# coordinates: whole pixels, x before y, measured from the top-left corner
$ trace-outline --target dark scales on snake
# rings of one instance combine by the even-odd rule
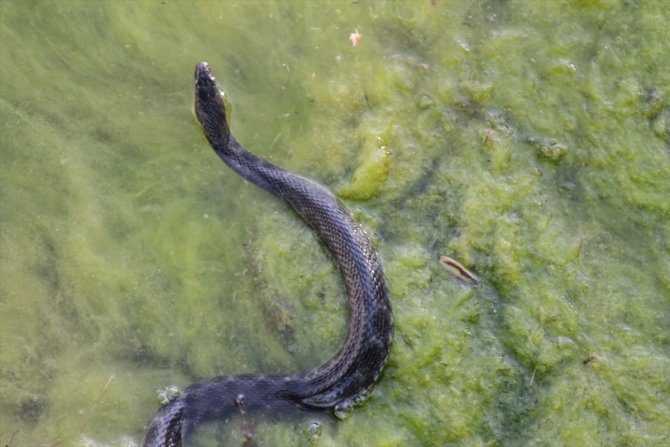
[[[195,115],[215,153],[233,170],[245,179],[271,193],[288,204],[312,227],[329,250],[338,266],[346,287],[351,317],[345,342],[334,357],[309,372],[294,374],[247,374],[215,377],[192,384],[177,397],[161,407],[148,423],[142,443],[144,447],[178,447],[183,445],[196,427],[204,422],[223,419],[236,414],[259,411],[271,414],[280,414],[296,410],[341,412],[346,410],[364,395],[381,373],[390,349],[392,330],[392,313],[383,273],[378,256],[362,228],[328,189],[310,180],[279,167],[255,155],[243,147],[232,134],[228,126],[223,95],[206,63],[198,63],[195,72]]]

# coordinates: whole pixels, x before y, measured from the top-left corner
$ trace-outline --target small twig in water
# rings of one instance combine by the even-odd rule
[[[80,435],[84,432],[86,426],[93,416],[97,408],[101,402],[104,394],[107,390],[115,378],[115,376],[111,375],[101,390],[97,397],[93,402],[93,406],[89,414],[82,423],[79,428],[78,432],[72,435],[62,439],[58,441],[51,445],[51,447],[55,447]]]
[[[240,394],[235,399],[235,403],[239,410],[242,421],[243,435],[245,439],[242,445],[244,447],[257,447],[254,437],[254,433],[253,426],[251,422],[247,417],[247,411],[243,408],[245,399],[244,395]]]
[[[446,256],[440,256],[439,260],[440,264],[446,268],[452,274],[462,280],[471,284],[476,284],[480,281],[477,277],[461,264],[457,261],[450,257]]]
[[[533,387],[534,379],[536,374],[537,368],[537,366],[535,366],[532,373],[529,383],[529,386]]]
[[[8,441],[5,445],[5,447],[11,447],[11,446],[16,435],[19,431],[19,429],[16,429],[11,435]]]

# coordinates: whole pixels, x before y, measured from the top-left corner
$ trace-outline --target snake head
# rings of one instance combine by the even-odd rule
[[[211,145],[215,147],[227,146],[230,136],[230,132],[227,121],[226,108],[226,100],[223,91],[219,88],[213,75],[207,63],[203,62],[196,64],[195,75],[195,91],[194,110],[197,122],[198,122]]]

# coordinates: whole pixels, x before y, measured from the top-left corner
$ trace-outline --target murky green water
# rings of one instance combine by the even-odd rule
[[[316,416],[296,421],[256,422],[256,440],[263,446],[468,446],[491,445],[658,446],[670,443],[670,10],[665,2],[561,1],[274,3],[248,2],[0,2],[0,442],[10,446],[136,446],[146,420],[157,410],[156,388],[225,373],[304,371],[334,354],[344,334],[346,309],[338,274],[309,229],[280,203],[234,175],[214,155],[191,120],[192,72],[196,61],[208,60],[233,101],[233,130],[244,144],[275,162],[319,180],[338,192],[366,228],[383,256],[395,310],[395,341],[388,367],[368,402],[343,423]],[[482,278],[478,288],[460,282],[437,264],[440,254],[457,259]],[[225,428],[229,446],[242,446],[242,429],[236,420]],[[201,435],[201,445],[219,445],[218,433],[210,428]],[[309,423],[321,421],[321,439],[309,444]],[[353,48],[347,37],[358,29],[362,42]]]

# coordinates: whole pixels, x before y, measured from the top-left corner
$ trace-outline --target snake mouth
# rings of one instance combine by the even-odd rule
[[[208,64],[205,62],[201,62],[196,65],[194,80],[195,80],[195,89],[198,97],[204,101],[208,101],[215,98],[221,97],[225,95],[216,82],[216,79],[213,75]]]
[[[205,62],[201,62],[196,65],[194,79],[197,98],[203,101],[211,101],[214,97],[218,103],[218,97],[222,97],[224,96],[223,92],[216,83],[216,79],[213,75],[208,64]],[[227,106],[223,103],[223,107]]]
[[[215,78],[212,74],[209,65],[205,62],[201,62],[196,65],[194,78],[195,82],[196,89],[207,89],[216,88],[216,82]]]

